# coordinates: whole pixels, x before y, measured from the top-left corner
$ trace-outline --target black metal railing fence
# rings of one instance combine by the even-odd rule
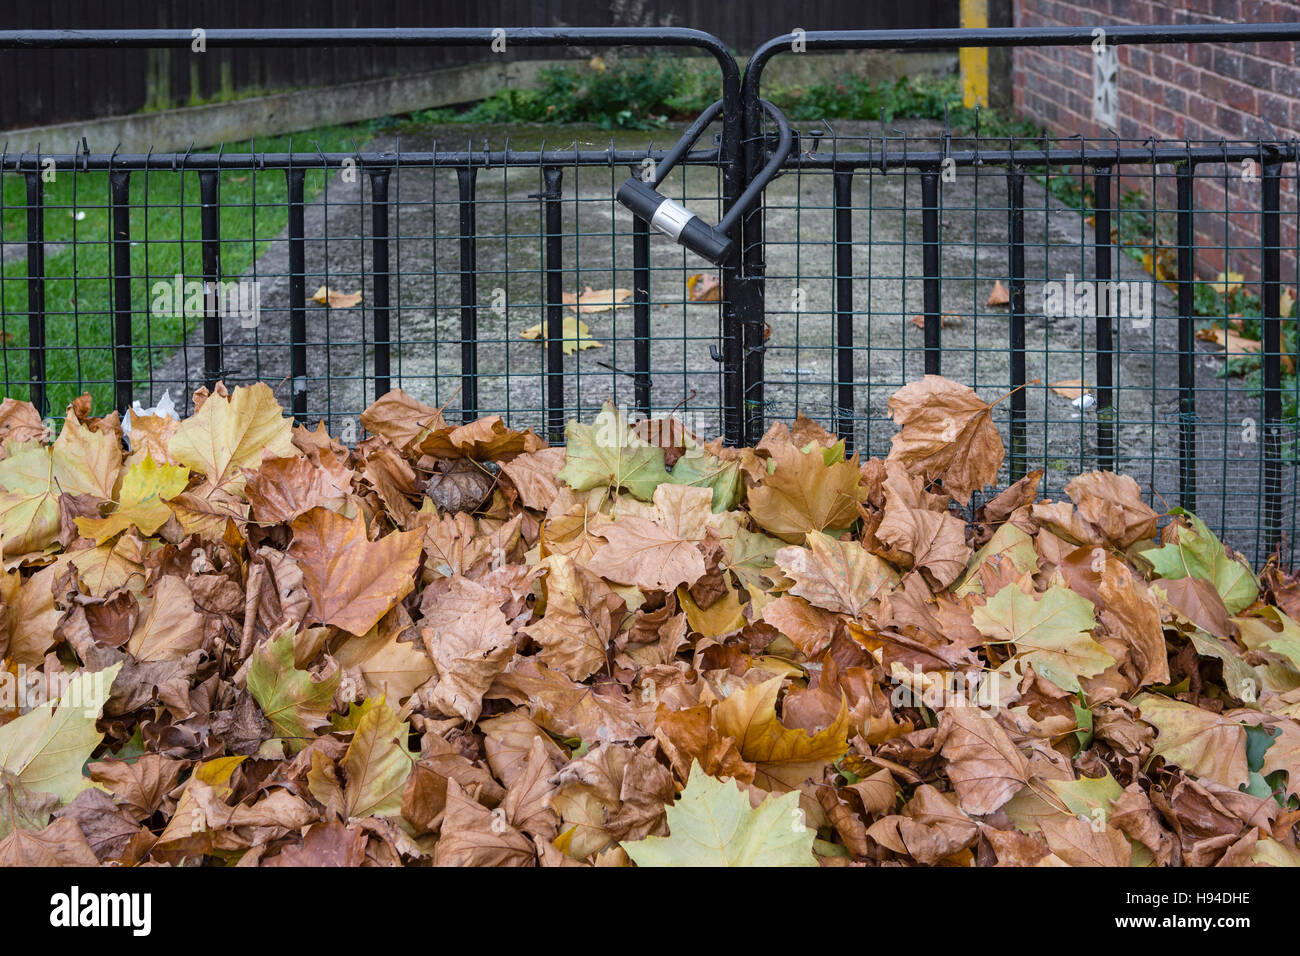
[[[1297,424],[1295,273],[1298,250],[1281,238],[1300,234],[1295,142],[1046,141],[957,135],[937,124],[838,123],[802,124],[780,176],[744,215],[733,253],[716,268],[658,236],[614,201],[619,182],[660,164],[671,151],[642,143],[574,141],[517,148],[508,143],[380,141],[347,153],[0,154],[0,346],[5,392],[55,414],[83,390],[119,410],[170,393],[183,411],[197,386],[268,379],[299,419],[359,437],[359,411],[393,386],[468,418],[494,413],[560,441],[565,419],[590,416],[609,397],[638,415],[685,414],[700,431],[754,443],[768,423],[806,413],[836,430],[850,448],[874,455],[888,451],[888,394],[925,373],[944,373],[992,400],[1008,451],[1004,482],[1040,467],[1052,492],[1080,470],[1102,467],[1132,474],[1158,507],[1186,506],[1257,561],[1280,548],[1286,564],[1295,559]],[[797,39],[808,49],[1091,43],[1091,30],[875,31],[778,37],[756,52],[744,76],[715,38],[689,30],[508,30],[508,42],[698,46],[720,63],[720,132],[687,152],[659,190],[714,223],[732,209],[774,150],[773,128],[759,101],[763,66]],[[208,44],[489,44],[491,31],[210,31]],[[1300,24],[1106,29],[1110,43],[1300,38]],[[189,43],[181,30],[72,34],[0,31],[0,48]],[[1207,251],[1251,274],[1247,284],[1204,282],[1195,266]],[[1198,207],[1195,186],[1204,177],[1223,182],[1223,208]],[[1234,244],[1232,220],[1258,216],[1258,244]],[[1211,250],[1196,237],[1217,222],[1224,241]],[[333,306],[312,301],[318,288],[345,298]]]

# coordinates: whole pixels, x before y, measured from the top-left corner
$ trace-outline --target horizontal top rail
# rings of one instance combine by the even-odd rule
[[[502,30],[507,45],[534,46],[592,43],[606,45],[665,46],[694,46],[714,52],[715,57],[734,61],[728,48],[719,38],[698,29],[668,27],[565,27],[433,28],[411,27],[373,28],[209,28],[196,25],[195,29],[202,29],[206,45],[221,47],[326,47],[342,45],[392,46],[444,45],[449,46],[490,45]],[[53,49],[190,47],[195,38],[193,29],[119,29],[97,30],[32,29],[28,30],[0,30],[0,49]]]
[[[759,95],[762,74],[768,62],[781,52],[792,52],[797,41],[808,52],[852,49],[931,50],[968,47],[1055,46],[1088,46],[1096,39],[1094,31],[1101,28],[1105,43],[1114,45],[1206,42],[1227,43],[1300,39],[1300,21],[1256,24],[1213,23],[1165,25],[1098,25],[1074,27],[1019,27],[812,31],[785,34],[768,40],[754,52],[746,67],[743,84],[747,104],[755,103]]]
[[[99,171],[108,170],[182,170],[313,169],[339,167],[350,161],[363,168],[472,167],[600,166],[638,164],[647,158],[660,161],[670,150],[632,150],[628,149],[523,151],[505,149],[493,151],[346,152],[240,153],[122,153],[0,154],[0,171],[19,172],[39,172],[52,161],[55,169]],[[714,148],[690,151],[681,158],[682,163],[694,165],[717,165],[722,151]]]
[[[884,137],[881,150],[791,153],[786,166],[809,169],[880,168],[938,169],[948,160],[958,167],[985,165],[1088,166],[1231,163],[1251,158],[1265,164],[1300,161],[1300,142],[1293,141],[1286,145],[1271,143],[1243,143],[1208,146],[1094,147],[1079,149],[982,149],[945,151],[933,150],[909,151],[901,138],[897,140],[904,148],[893,151],[888,150],[889,137]]]

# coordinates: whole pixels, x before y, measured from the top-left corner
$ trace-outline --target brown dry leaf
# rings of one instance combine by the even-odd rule
[[[423,534],[419,531],[395,532],[372,542],[367,538],[365,521],[359,517],[349,519],[318,506],[292,521],[293,540],[287,552],[298,562],[311,603],[310,620],[336,626],[355,635],[364,635],[402,598],[414,588],[416,568],[419,564]]]
[[[926,375],[922,380],[903,387],[889,399],[889,409],[900,430],[893,438],[889,457],[902,462],[910,473],[931,480],[942,479],[945,489],[958,502],[966,505],[972,493],[995,481],[1004,456],[1002,440],[992,422],[991,406],[980,399],[972,389],[936,375]]]
[[[420,454],[442,459],[467,458],[484,461],[506,462],[518,455],[539,450],[545,445],[531,430],[515,431],[507,428],[499,416],[488,416],[460,426],[448,426],[432,431],[418,440],[412,447]]]
[[[206,617],[195,608],[192,592],[180,576],[169,575],[161,578],[155,584],[147,609],[132,632],[127,647],[132,655],[141,661],[180,661],[203,645]]]
[[[833,613],[812,605],[800,596],[784,595],[764,605],[762,612],[763,620],[777,629],[791,640],[807,658],[814,659],[820,656],[829,645],[834,636],[838,621]]]
[[[578,682],[606,667],[609,644],[625,609],[624,601],[597,576],[583,569],[566,555],[555,555],[542,562],[547,571],[544,580],[546,608],[542,619],[526,628],[526,633],[543,648],[538,656],[550,667]]]
[[[546,448],[518,456],[502,465],[502,469],[514,484],[525,507],[545,512],[560,493],[556,475],[565,463],[565,451],[561,448]]]
[[[356,673],[361,679],[364,697],[382,697],[396,704],[402,704],[422,685],[436,674],[435,668],[429,656],[421,652],[415,643],[401,638],[414,635],[400,626],[387,626],[400,613],[395,610],[384,617],[366,637],[347,639],[336,652],[336,658],[346,674]]]
[[[1052,853],[1063,862],[1071,866],[1112,867],[1129,867],[1131,853],[1130,846],[1122,831],[1111,826],[1095,827],[1090,823],[1073,816],[1063,816],[1059,818],[1047,818],[1042,821],[1041,830]]]
[[[432,473],[425,484],[424,491],[442,513],[473,512],[478,510],[489,498],[496,485],[496,479],[494,474],[472,459],[438,460]]]
[[[332,309],[340,309],[353,308],[361,302],[362,292],[347,293],[331,289],[325,285],[321,285],[312,296],[310,300],[322,305],[326,305]]]
[[[863,494],[860,485],[860,474],[856,460],[826,464],[818,447],[805,453],[793,444],[778,443],[769,448],[774,471],[763,477],[759,485],[748,492],[750,514],[763,529],[790,543],[801,543],[807,533],[846,528],[857,518],[857,505]]]
[[[703,772],[720,779],[730,777],[747,786],[754,781],[756,766],[741,756],[735,739],[721,734],[713,724],[712,710],[706,703],[674,711],[666,705],[660,705],[657,715],[654,734],[661,748],[668,757],[679,780],[686,782],[693,764],[697,763]]]
[[[694,274],[687,278],[688,300],[696,302],[720,301],[721,284],[715,275]]]
[[[1067,484],[1065,490],[1077,507],[1080,515],[1089,522],[1114,546],[1123,549],[1141,540],[1153,538],[1156,533],[1157,514],[1141,500],[1141,489],[1133,478],[1107,471],[1095,471],[1077,476]]]
[[[477,726],[484,736],[483,748],[493,775],[509,788],[524,774],[534,740],[540,741],[556,765],[562,764],[567,757],[545,732],[522,712],[515,710],[493,717],[480,720]]]
[[[255,519],[266,524],[287,523],[313,508],[341,503],[351,491],[350,472],[335,473],[314,465],[304,457],[269,458],[255,471],[245,470],[246,484],[244,491]]]
[[[633,297],[633,290],[624,288],[611,288],[595,290],[588,286],[580,293],[563,293],[562,300],[565,305],[581,313],[596,313],[610,311],[622,306]]]
[[[277,854],[261,863],[265,867],[360,867],[365,863],[367,835],[363,828],[355,824],[346,824],[338,820],[313,824],[305,831],[301,843],[287,847]]]
[[[434,851],[434,866],[534,866],[536,861],[533,843],[506,820],[504,812],[497,814],[470,798],[454,779],[447,782],[447,805],[440,836]]]
[[[32,867],[97,866],[99,862],[77,823],[68,817],[60,817],[39,831],[16,828],[0,844],[0,867]]]
[[[964,325],[964,319],[961,315],[945,312],[940,314],[940,328],[943,329],[956,327],[960,327]],[[924,329],[926,324],[926,315],[914,315],[910,321],[913,326],[919,329]]]
[[[913,568],[927,570],[938,587],[947,587],[963,572],[973,553],[966,543],[966,522],[950,513],[887,505],[882,522],[875,532],[877,539],[895,550],[907,555]]]
[[[1153,753],[1195,775],[1235,789],[1247,782],[1247,737],[1241,722],[1183,702],[1144,693],[1133,701],[1139,706],[1141,719],[1156,728],[1157,736]]]
[[[440,410],[423,404],[400,389],[393,389],[370,405],[360,416],[361,426],[370,432],[384,437],[401,449],[408,448],[430,432],[444,430],[447,426]]]
[[[936,742],[947,763],[948,774],[957,792],[959,805],[966,813],[976,816],[991,814],[1013,797],[1028,784],[1028,762],[996,720],[982,709],[958,704],[943,708]]]
[[[1223,350],[1225,359],[1257,356],[1261,353],[1263,344],[1261,340],[1246,338],[1235,328],[1224,328],[1216,324],[1196,331],[1197,340],[1213,343]],[[1281,363],[1285,371],[1291,374],[1295,371],[1294,357],[1284,352],[1281,357]]]
[[[995,283],[985,304],[989,307],[1006,306],[1010,304],[1010,297],[1007,288],[1002,284],[1000,280],[995,280]]]
[[[507,699],[528,709],[533,720],[539,725],[562,737],[575,737],[589,742],[606,741],[629,741],[648,736],[649,732],[638,721],[629,700],[619,691],[606,685],[595,687],[574,682],[533,659],[517,659],[494,682],[486,696]]]
[[[1093,602],[1105,632],[1125,642],[1129,649],[1129,662],[1124,669],[1130,670],[1134,687],[1167,683],[1170,677],[1167,652],[1158,602],[1147,586],[1123,561],[1099,548],[1082,547],[1071,553],[1059,566],[1069,587]]]
[[[869,602],[898,583],[898,576],[889,565],[854,541],[838,540],[819,532],[807,534],[808,548],[786,547],[776,551],[776,562],[794,582],[790,593],[804,598],[812,605],[860,619]]]
[[[648,519],[627,515],[609,524],[592,529],[592,534],[605,539],[606,544],[598,549],[587,563],[588,571],[619,583],[633,585],[644,590],[671,590],[682,584],[692,585],[705,574],[705,560],[694,540],[685,539]]]
[[[514,633],[500,607],[501,599],[493,590],[459,575],[428,589],[422,607],[422,638],[438,672],[438,681],[430,693],[430,704],[445,714],[458,714],[471,723],[478,718],[484,694],[515,653]]]
[[[133,465],[147,456],[161,464],[175,464],[168,452],[169,442],[180,426],[180,421],[167,415],[149,415],[137,416],[133,410],[128,410],[130,424],[131,454],[127,466]]]
[[[815,733],[785,727],[776,714],[776,701],[785,678],[779,676],[736,690],[717,704],[713,713],[713,725],[720,737],[735,739],[741,758],[761,766],[786,763],[800,764],[838,759],[847,749],[848,706],[842,699],[838,713],[830,724]]]
[[[873,824],[867,831],[867,836],[896,853],[909,856],[924,865],[933,865],[957,854],[974,844],[979,832],[975,823],[951,802],[950,798],[928,784],[922,784],[903,809],[903,814],[887,816]]]
[[[1093,386],[1081,379],[1076,378],[1049,383],[1049,387],[1059,396],[1073,401],[1091,393]]]
[[[507,820],[514,827],[540,840],[553,841],[557,834],[560,819],[549,804],[556,787],[551,781],[558,768],[552,756],[554,748],[547,746],[540,737],[534,737],[523,770],[511,784],[501,805]]]
[[[0,458],[7,457],[7,451],[3,446],[10,443],[17,444],[33,440],[46,441],[49,432],[39,413],[31,403],[6,396],[0,406]]]

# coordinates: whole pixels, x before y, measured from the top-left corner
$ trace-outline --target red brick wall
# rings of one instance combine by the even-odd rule
[[[1300,138],[1300,67],[1294,42],[1119,46],[1119,134],[1124,140],[1167,139],[1208,141]],[[1015,26],[1088,26],[1120,24],[1210,23],[1300,21],[1300,3],[1266,0],[1015,0]],[[1056,134],[1112,137],[1112,133],[1092,121],[1092,51],[1086,47],[1017,48],[1013,56],[1014,105],[1018,115],[1035,120]],[[1209,277],[1228,267],[1252,279],[1258,277],[1259,187],[1241,183],[1239,166],[1226,170],[1221,166],[1198,166],[1195,194],[1199,273]],[[1295,282],[1297,240],[1294,166],[1283,166],[1282,189],[1283,281]],[[1155,190],[1159,208],[1176,210],[1171,170],[1165,168]],[[1138,169],[1127,169],[1124,187],[1151,192],[1149,169],[1144,183]]]

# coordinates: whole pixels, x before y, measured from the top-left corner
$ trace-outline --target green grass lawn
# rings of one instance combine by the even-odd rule
[[[65,244],[47,248],[45,266],[47,412],[60,417],[70,400],[89,390],[99,414],[113,408],[111,236],[109,174],[59,170],[54,181],[43,183],[46,243]],[[150,365],[166,358],[202,323],[202,318],[150,314],[153,284],[180,273],[188,280],[202,279],[200,192],[197,172],[133,171],[130,181],[130,219],[133,326],[133,373],[138,382],[148,380]],[[29,387],[26,176],[12,173],[0,175],[0,226],[7,261],[0,276],[0,357],[3,361],[0,395],[29,399]],[[288,216],[286,176],[282,170],[235,170],[222,172],[219,187],[222,278],[238,278],[285,228]],[[258,151],[348,151],[369,138],[372,123],[356,126],[323,128],[256,141]],[[314,169],[306,175],[305,192],[309,201],[324,188],[326,172]],[[226,144],[225,153],[249,152],[251,143]]]

